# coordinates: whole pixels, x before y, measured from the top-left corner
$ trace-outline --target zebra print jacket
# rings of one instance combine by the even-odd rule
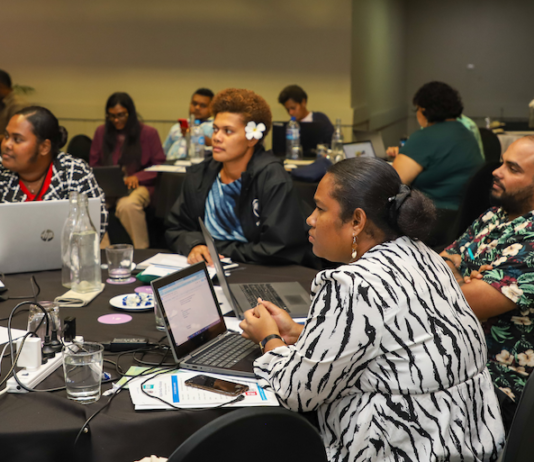
[[[295,411],[317,411],[322,435],[330,461],[496,461],[504,443],[504,433],[499,408],[486,365],[486,346],[483,331],[449,270],[440,257],[421,243],[403,237],[374,247],[354,263],[318,273],[312,285],[312,304],[305,328],[295,345],[276,348],[255,361],[255,372],[262,386],[273,388],[284,406]]]

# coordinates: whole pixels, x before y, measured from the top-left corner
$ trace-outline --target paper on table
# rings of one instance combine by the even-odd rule
[[[144,386],[145,391],[177,406],[185,408],[206,408],[218,406],[231,401],[235,398],[186,386],[185,381],[199,374],[199,372],[180,371],[177,373],[157,375]],[[248,385],[250,390],[245,393],[245,399],[237,403],[229,404],[228,407],[267,406],[280,406],[274,393],[259,387],[256,380],[238,377],[206,373],[202,375],[212,376],[221,379]],[[141,377],[132,380],[129,385],[130,395],[136,410],[166,409],[172,409],[172,407],[158,400],[146,396],[141,390],[141,385],[148,377]]]
[[[8,329],[7,327],[0,327],[0,345],[4,344],[9,342]],[[27,332],[28,331],[17,329],[13,329],[12,327],[11,331],[12,339],[15,340],[19,338],[24,336]]]
[[[183,269],[183,268],[172,267],[168,266],[150,265],[144,270],[143,275],[148,276],[155,276],[160,277],[165,276]],[[216,275],[215,269],[211,267],[208,267],[208,273],[211,279]]]
[[[142,262],[137,265],[137,269],[142,269],[146,268],[151,265],[168,266],[176,268],[184,268],[190,265],[187,262],[187,257],[177,254],[171,254],[159,253]]]

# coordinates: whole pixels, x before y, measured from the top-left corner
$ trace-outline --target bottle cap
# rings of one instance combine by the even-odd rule
[[[295,115],[294,117],[293,115],[290,119],[291,121],[295,121],[296,119]]]

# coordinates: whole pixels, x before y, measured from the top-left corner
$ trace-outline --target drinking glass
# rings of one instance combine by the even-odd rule
[[[63,359],[64,373],[67,393],[67,397],[82,404],[87,404],[95,402],[100,398],[103,363],[103,352],[104,348],[102,344],[87,342],[79,342],[67,345],[63,349]]]
[[[133,246],[129,244],[115,244],[117,245],[112,245],[106,248],[106,254],[108,265],[108,273],[110,278],[114,281],[118,282],[127,280],[131,275],[131,269],[133,257]]]

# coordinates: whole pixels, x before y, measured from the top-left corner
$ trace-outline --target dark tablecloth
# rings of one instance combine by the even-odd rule
[[[199,411],[149,411],[135,412],[128,391],[121,392],[106,409],[89,424],[89,432],[83,435],[75,449],[73,445],[76,435],[88,417],[105,405],[108,399],[104,397],[94,404],[83,405],[67,400],[65,391],[50,393],[8,394],[0,396],[0,461],[5,462],[23,462],[27,461],[52,462],[64,461],[75,462],[131,462],[152,454],[167,457],[187,438],[204,425],[229,410],[222,409]],[[141,283],[137,282],[129,285],[106,285],[104,292],[85,308],[61,308],[61,317],[76,316],[78,335],[83,335],[86,340],[106,342],[118,337],[146,337],[155,342],[162,338],[163,333],[155,329],[154,312],[131,313],[133,320],[125,324],[115,325],[100,324],[96,318],[105,314],[118,312],[107,303],[113,296],[132,292]],[[298,280],[308,291],[316,270],[297,266],[269,267],[242,264],[245,270],[236,271],[229,277],[230,282],[285,282]],[[46,271],[34,274],[41,288],[40,301],[51,300],[67,291],[61,285],[60,271]],[[30,273],[5,276],[4,281],[11,297],[31,295]],[[64,386],[62,367],[41,384],[42,388]],[[9,300],[0,304],[0,318],[6,318],[19,300]],[[13,327],[25,329],[27,325],[27,311],[14,317]],[[154,254],[154,250],[136,250],[134,258],[137,263]],[[121,361],[125,369],[132,363],[130,354]],[[8,372],[9,362],[5,359],[2,364],[2,374]],[[114,367],[106,364],[105,369],[115,377]],[[105,354],[107,358],[114,360],[117,356]],[[5,320],[1,325],[8,325]]]

